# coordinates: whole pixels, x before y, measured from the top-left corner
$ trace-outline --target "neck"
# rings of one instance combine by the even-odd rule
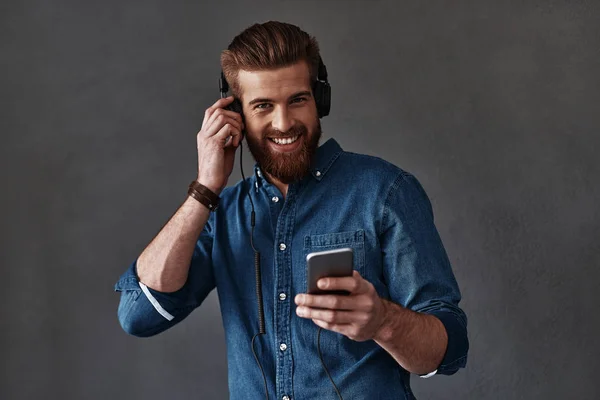
[[[285,198],[287,194],[287,190],[289,185],[282,182],[276,178],[269,174],[265,172],[263,172],[267,181],[277,187],[281,193],[284,199],[286,199]]]

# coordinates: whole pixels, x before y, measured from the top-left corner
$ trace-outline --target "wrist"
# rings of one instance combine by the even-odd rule
[[[414,326],[416,322],[413,317],[418,315],[413,311],[391,301],[386,299],[382,299],[384,310],[383,314],[384,316],[383,321],[373,337],[374,340],[380,344],[384,343],[387,344],[391,343],[399,337],[405,337]]]
[[[213,189],[204,185],[197,180],[193,180],[190,184],[188,188],[188,195],[194,198],[199,202],[206,206],[210,211],[216,211],[220,203],[219,190],[216,194],[214,189],[219,189],[215,186],[213,186]]]
[[[211,183],[204,179],[198,178],[196,181],[210,190],[218,196],[220,196],[221,192],[222,192],[223,188],[212,183]]]
[[[392,335],[392,329],[391,324],[392,320],[390,317],[390,311],[391,305],[386,299],[381,299],[382,303],[382,320],[373,338],[377,342],[384,343],[389,341]]]

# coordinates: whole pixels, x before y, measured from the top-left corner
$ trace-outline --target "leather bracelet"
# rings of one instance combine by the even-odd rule
[[[207,187],[198,182],[198,181],[195,180],[190,183],[189,187],[192,188],[199,193],[209,198],[213,203],[218,204],[220,200],[220,197],[215,193]]]
[[[188,195],[194,198],[202,204],[206,206],[210,211],[214,211],[218,208],[220,200],[219,196],[203,185],[196,181],[192,181],[189,186],[188,191]]]
[[[208,208],[211,212],[216,210],[218,207],[218,205],[213,204],[210,199],[209,199],[196,191],[192,188],[191,187],[188,191],[188,195],[196,200]]]

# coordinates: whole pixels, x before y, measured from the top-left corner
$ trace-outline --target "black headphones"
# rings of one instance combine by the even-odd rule
[[[312,88],[319,119],[326,116],[330,113],[331,97],[331,88],[328,82],[328,77],[326,67],[319,55],[319,63],[317,79],[313,84]],[[219,82],[219,89],[221,94],[221,98],[227,97],[227,93],[229,90],[229,85],[226,80],[223,72],[221,71]],[[242,105],[237,97],[226,109],[242,114]]]

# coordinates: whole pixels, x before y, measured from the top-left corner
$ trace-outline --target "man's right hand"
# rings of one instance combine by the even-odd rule
[[[232,172],[235,159],[236,150],[243,137],[244,125],[241,114],[223,109],[234,101],[234,97],[230,96],[219,100],[206,110],[201,130],[197,133],[198,167],[198,182],[207,187],[218,195],[227,184],[228,179]]]

